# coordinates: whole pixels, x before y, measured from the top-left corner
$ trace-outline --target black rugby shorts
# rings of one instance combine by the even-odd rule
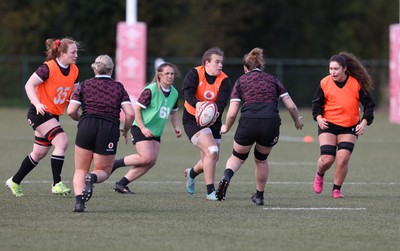
[[[318,135],[320,135],[322,133],[330,133],[335,135],[344,134],[352,134],[357,136],[356,133],[356,127],[358,124],[355,125],[350,127],[344,127],[328,122],[328,128],[323,130],[318,126]]]
[[[27,118],[29,125],[34,129],[32,130],[36,130],[37,127],[46,122],[52,119],[57,119],[55,120],[59,121],[59,116],[51,114],[46,112],[44,115],[38,114],[37,113],[36,108],[32,105],[29,109],[27,114]]]
[[[92,117],[84,117],[79,121],[75,144],[80,147],[94,152],[101,155],[115,155],[117,152],[117,147],[120,135],[119,126],[112,122],[108,120]]]
[[[148,140],[153,140],[157,141],[161,143],[161,137],[154,137],[146,138],[141,131],[139,127],[135,126],[132,126],[131,128],[132,142],[134,145],[138,142]]]
[[[239,119],[239,123],[237,129],[235,133],[234,140],[239,144],[245,146],[252,145],[256,143],[266,147],[271,147],[278,143],[280,131],[280,127],[281,121],[279,118],[243,118],[243,117]]]

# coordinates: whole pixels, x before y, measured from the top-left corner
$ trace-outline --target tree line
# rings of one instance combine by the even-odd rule
[[[342,51],[350,51],[362,60],[377,60],[381,62],[388,59],[389,47],[389,26],[398,22],[399,0],[338,0],[334,1],[322,0],[272,0],[266,1],[248,0],[137,0],[138,20],[147,24],[147,55],[149,59],[157,57],[178,59],[183,58],[198,58],[199,63],[203,52],[210,47],[219,46],[225,53],[225,57],[240,61],[241,57],[255,47],[263,48],[267,60],[282,59],[328,59],[332,55]],[[126,20],[126,0],[109,0],[105,1],[85,0],[50,1],[46,0],[20,0],[16,1],[0,1],[0,57],[7,57],[44,56],[45,48],[44,43],[46,38],[58,38],[69,36],[82,43],[80,56],[93,57],[100,54],[107,54],[114,57],[116,48],[116,28],[118,23]],[[17,69],[12,65],[6,68],[1,69],[0,96],[8,97],[15,92],[7,83],[19,81],[21,75],[18,71],[10,72],[8,68]],[[285,83],[289,82],[300,97],[305,95],[304,102],[308,102],[310,94],[306,94],[303,85],[308,84],[314,86],[317,82],[310,83],[310,79],[299,79],[286,69]],[[380,63],[379,68],[372,66],[377,93],[376,97],[380,99],[380,90],[384,90],[387,85],[387,74]],[[313,81],[317,81],[323,71],[319,70],[315,73],[307,73]]]
[[[338,0],[334,1],[322,0],[273,0],[269,1],[249,0],[138,0],[138,22],[146,22],[148,30],[147,54],[151,56],[170,57],[198,57],[209,47],[220,46],[229,57],[240,57],[254,47],[262,47],[269,58],[326,58],[342,50],[349,51],[362,58],[369,59],[382,59],[388,57],[388,28],[390,24],[398,22],[398,0]],[[0,37],[0,55],[42,55],[45,38],[69,36],[84,43],[84,54],[95,55],[100,53],[115,54],[116,24],[125,20],[125,0],[110,0],[106,1],[88,0],[49,1],[45,0],[0,1],[0,22],[2,29]]]

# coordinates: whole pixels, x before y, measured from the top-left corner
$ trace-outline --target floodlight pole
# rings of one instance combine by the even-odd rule
[[[137,23],[137,0],[126,0],[126,23],[129,24],[133,24]]]

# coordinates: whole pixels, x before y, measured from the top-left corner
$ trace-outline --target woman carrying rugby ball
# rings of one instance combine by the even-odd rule
[[[190,140],[200,151],[200,159],[193,167],[185,169],[184,173],[187,178],[186,189],[189,194],[195,193],[195,177],[203,172],[207,190],[206,200],[215,201],[217,200],[214,182],[216,165],[219,158],[219,146],[221,142],[221,116],[230,96],[231,83],[227,75],[222,71],[224,55],[222,51],[218,48],[211,48],[204,53],[202,60],[202,65],[191,69],[187,74],[183,82],[182,90],[185,101],[183,115],[183,124],[185,132]],[[212,101],[216,103],[219,115],[216,119],[215,123],[207,127],[201,127],[196,120],[196,113],[202,106],[205,101]]]

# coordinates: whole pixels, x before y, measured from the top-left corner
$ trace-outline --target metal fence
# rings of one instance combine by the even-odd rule
[[[270,59],[266,58],[266,71],[277,76],[285,86],[288,91],[298,106],[302,108],[311,107],[311,102],[315,89],[321,78],[328,74],[328,59]],[[28,103],[24,88],[25,83],[31,75],[43,61],[45,57],[35,56],[23,56],[18,57],[4,56],[0,56],[0,106],[26,106]],[[363,61],[374,81],[375,89],[372,93],[378,106],[382,106],[386,107],[388,104],[388,60],[367,60]],[[182,81],[186,73],[193,67],[201,64],[201,58],[180,58],[164,58],[164,60],[174,63],[180,71],[182,76],[175,83],[175,87],[180,91]],[[242,73],[243,75],[242,58],[225,58],[224,63],[224,71],[230,78],[233,84]],[[77,64],[80,70],[80,80],[84,80],[93,76],[93,72],[90,66],[96,56],[81,56]],[[150,81],[154,75],[154,62],[155,58],[148,58],[146,69],[147,73],[147,80]]]

